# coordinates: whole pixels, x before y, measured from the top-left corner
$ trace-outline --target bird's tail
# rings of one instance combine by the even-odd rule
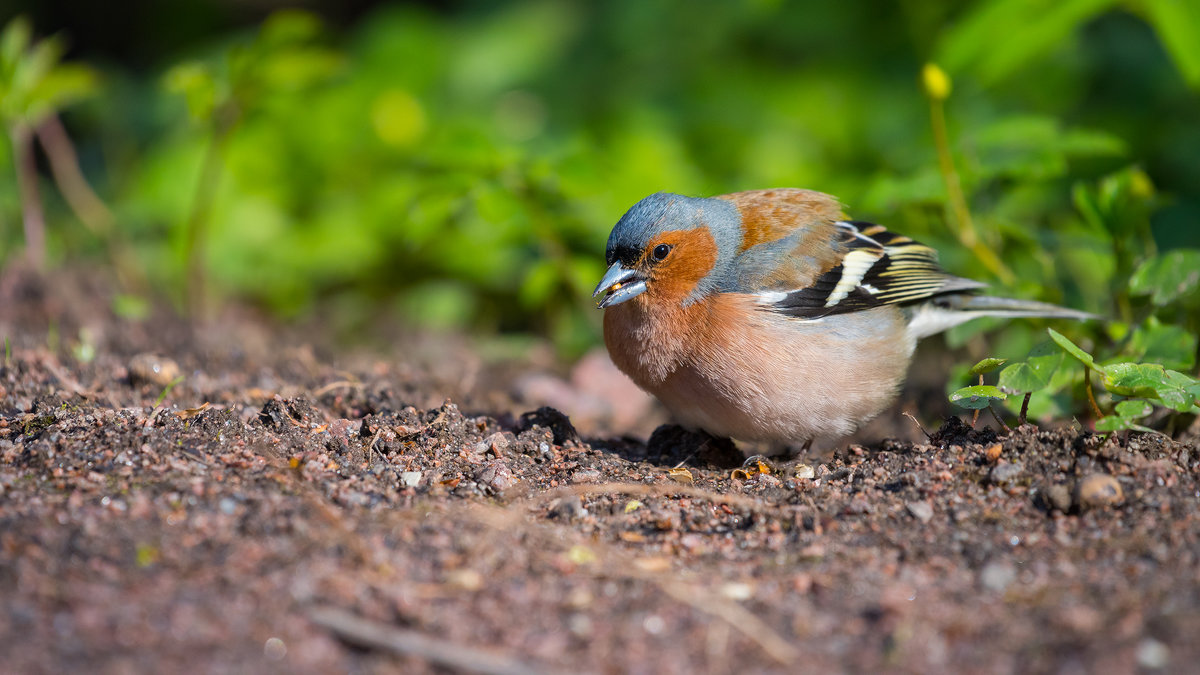
[[[922,305],[915,307],[909,321],[909,331],[918,339],[932,335],[975,318],[986,316],[1021,318],[1054,318],[1076,320],[1094,320],[1104,318],[1090,313],[1036,301],[964,294],[952,294],[937,297]]]

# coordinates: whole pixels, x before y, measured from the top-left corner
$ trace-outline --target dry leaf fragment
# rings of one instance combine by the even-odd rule
[[[192,419],[211,407],[211,402],[205,402],[200,406],[195,408],[191,408],[175,412],[175,415],[182,420]]]
[[[668,477],[672,480],[679,483],[692,484],[694,479],[690,471],[686,468],[672,468],[668,472]]]

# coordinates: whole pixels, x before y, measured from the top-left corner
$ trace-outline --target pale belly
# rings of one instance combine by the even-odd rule
[[[661,400],[680,425],[739,440],[797,445],[813,439],[846,436],[887,407],[896,398],[916,342],[906,334],[900,313],[891,307],[827,318],[824,323],[800,322],[765,312],[756,313],[755,320],[712,325],[702,347],[684,349],[675,354],[674,366],[665,378],[651,378],[638,370],[639,357],[617,362],[638,384]]]

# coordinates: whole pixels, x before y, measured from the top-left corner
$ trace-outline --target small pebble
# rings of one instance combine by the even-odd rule
[[[980,574],[980,581],[984,588],[990,591],[998,593],[1003,591],[1017,579],[1017,572],[1011,564],[996,561],[988,563],[983,569]]]
[[[1170,650],[1165,644],[1153,638],[1145,638],[1138,645],[1136,655],[1138,665],[1146,669],[1161,670],[1170,664]]]
[[[286,643],[281,639],[277,637],[271,637],[264,644],[264,656],[271,661],[279,661],[286,657],[287,651]]]
[[[805,464],[801,464],[795,467],[794,478],[799,479],[812,480],[815,476],[815,470],[811,465]]]
[[[1072,497],[1066,485],[1060,484],[1056,484],[1047,488],[1045,494],[1048,504],[1054,508],[1066,514],[1070,510],[1072,503]]]
[[[934,513],[932,505],[928,502],[924,501],[912,501],[906,503],[906,508],[911,515],[922,523],[928,522],[933,517]]]
[[[993,467],[989,473],[989,479],[993,484],[1002,485],[1013,482],[1019,478],[1023,471],[1023,465],[1018,462],[1002,462]]]
[[[129,361],[128,368],[130,379],[135,383],[147,383],[161,387],[165,387],[175,380],[180,374],[180,370],[176,362],[171,359],[148,353],[143,353],[135,356]]]
[[[550,505],[549,514],[552,518],[567,520],[573,520],[583,516],[587,515],[587,510],[583,507],[581,499],[577,496],[569,496],[557,500]]]
[[[418,471],[404,471],[400,476],[402,485],[406,487],[417,487],[422,479],[422,472]]]
[[[1083,478],[1076,484],[1075,499],[1081,509],[1116,505],[1123,501],[1123,492],[1117,480],[1108,474],[1092,474]]]

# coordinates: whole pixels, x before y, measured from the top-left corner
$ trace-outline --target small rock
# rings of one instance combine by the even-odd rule
[[[906,503],[906,508],[911,515],[918,520],[923,523],[930,521],[934,514],[933,507],[929,502],[923,501],[912,501]]]
[[[1004,485],[1016,481],[1021,475],[1023,471],[1023,465],[1018,462],[1002,462],[993,467],[989,473],[989,480],[993,483],[999,485]]]
[[[476,475],[476,479],[479,483],[488,487],[497,492],[502,492],[512,486],[515,482],[512,475],[511,471],[506,463],[500,460],[494,460],[486,464]]]
[[[1170,664],[1170,650],[1165,644],[1153,638],[1145,638],[1139,643],[1136,653],[1136,658],[1138,665],[1144,668],[1154,670],[1161,670]]]
[[[1075,488],[1075,500],[1081,509],[1117,505],[1123,501],[1123,492],[1117,480],[1108,474],[1091,474],[1078,481]]]
[[[573,520],[581,517],[587,514],[586,510],[583,506],[581,500],[578,496],[570,496],[556,500],[550,505],[549,514],[552,518],[567,520]]]
[[[497,432],[490,435],[477,444],[474,449],[474,453],[480,455],[486,454],[490,452],[497,457],[501,457],[507,451],[516,438],[510,432]]]
[[[573,473],[570,480],[574,483],[592,483],[597,482],[600,478],[600,472],[593,469],[582,469]]]
[[[422,477],[422,472],[418,471],[405,471],[400,474],[401,484],[406,487],[412,487],[414,488],[418,486]]]
[[[1002,592],[1017,579],[1017,573],[1012,565],[1004,562],[995,561],[987,563],[980,573],[980,581],[984,588],[993,592]]]
[[[172,359],[148,353],[143,353],[135,356],[131,359],[127,367],[130,379],[134,384],[147,383],[164,388],[180,376],[180,370],[178,366]]]
[[[793,478],[808,480],[815,478],[815,470],[811,465],[805,464],[801,464],[795,467]]]
[[[1070,492],[1066,486],[1062,484],[1056,484],[1048,487],[1045,492],[1046,499],[1049,506],[1066,514],[1071,508],[1072,500]]]

